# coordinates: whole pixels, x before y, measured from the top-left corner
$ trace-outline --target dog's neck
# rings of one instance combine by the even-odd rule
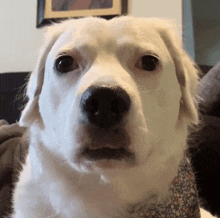
[[[179,166],[178,173],[176,177],[173,180],[169,187],[169,193],[165,199],[159,203],[154,203],[149,206],[146,199],[136,204],[131,205],[131,206],[128,210],[128,214],[133,218],[161,217],[169,218],[170,217],[178,217],[197,218],[201,218],[200,214],[198,198],[198,194],[197,192],[195,178],[188,159],[184,157]]]

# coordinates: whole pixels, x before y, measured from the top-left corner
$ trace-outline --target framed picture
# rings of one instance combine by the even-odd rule
[[[110,19],[116,16],[128,13],[127,12],[128,4],[128,0],[38,0],[37,17],[37,27],[41,27],[52,22],[55,22],[59,20],[70,18],[74,18],[90,16],[96,16],[103,17],[107,19]]]

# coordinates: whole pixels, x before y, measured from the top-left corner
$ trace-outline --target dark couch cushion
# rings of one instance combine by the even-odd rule
[[[220,216],[220,206],[219,208],[220,202],[220,118],[217,117],[204,115],[202,118],[202,125],[198,132],[195,133],[192,138],[189,139],[189,150],[188,150],[190,154],[192,167],[195,173],[197,186],[200,198],[201,198],[201,205],[206,209],[216,215]]]
[[[24,73],[0,73],[0,119],[4,119],[8,121],[11,124],[19,120],[21,110],[26,102],[25,98],[23,96],[22,98],[25,85],[26,84],[29,73],[28,72]]]
[[[198,90],[198,94],[203,100],[200,104],[200,108],[202,113],[208,115],[220,117],[220,62],[218,62],[200,81],[200,85]]]

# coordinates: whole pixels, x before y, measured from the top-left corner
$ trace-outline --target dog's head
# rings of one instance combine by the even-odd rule
[[[197,110],[193,99],[196,92],[198,77],[194,64],[182,48],[172,29],[172,24],[164,20],[127,17],[120,17],[108,21],[100,18],[86,18],[66,21],[48,28],[43,46],[35,69],[31,75],[27,90],[29,101],[22,114],[20,124],[24,126],[39,126],[43,144],[56,154],[63,157],[72,166],[79,171],[96,172],[108,177],[112,173],[118,175],[116,180],[131,181],[133,176],[138,186],[139,174],[146,180],[149,187],[160,187],[164,184],[168,184],[175,175],[185,147],[187,128],[190,124],[198,122]],[[125,182],[120,182],[124,187]]]

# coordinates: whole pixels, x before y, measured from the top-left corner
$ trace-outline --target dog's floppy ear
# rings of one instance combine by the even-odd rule
[[[185,121],[187,117],[188,124],[198,124],[198,113],[197,106],[195,101],[195,97],[198,85],[199,79],[199,69],[182,47],[181,43],[175,33],[175,26],[172,22],[164,20],[166,21],[159,22],[155,21],[155,26],[157,26],[158,31],[166,46],[170,53],[175,65],[176,73],[178,81],[179,82],[182,94],[182,98],[180,104],[180,120],[184,116]]]
[[[47,56],[51,49],[54,44],[60,35],[62,31],[62,28],[59,23],[54,25],[46,28],[44,39],[44,43],[41,49],[40,50],[38,60],[34,70],[31,74],[30,77],[26,90],[26,95],[27,95],[29,99],[27,104],[22,112],[19,122],[20,126],[30,126],[30,124],[34,122],[38,119],[40,118],[38,101],[40,96],[43,82],[44,78],[45,64],[47,57]]]

